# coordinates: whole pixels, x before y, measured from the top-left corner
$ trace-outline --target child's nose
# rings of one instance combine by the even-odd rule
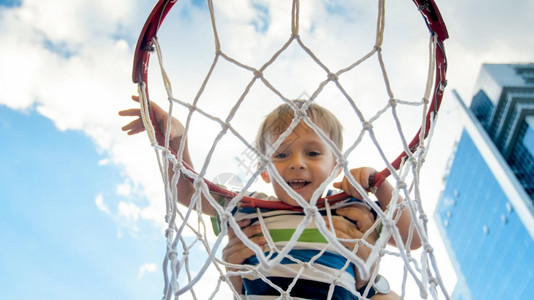
[[[304,169],[306,165],[305,164],[304,157],[301,155],[296,154],[295,156],[294,154],[290,163],[290,168],[293,169]]]

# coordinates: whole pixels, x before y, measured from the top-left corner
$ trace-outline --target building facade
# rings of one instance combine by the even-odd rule
[[[448,170],[444,189],[441,194],[434,216],[457,275],[458,281],[451,299],[466,300],[509,299],[532,299],[534,290],[534,64],[486,64],[482,67],[469,108],[456,93],[464,119],[464,128]]]

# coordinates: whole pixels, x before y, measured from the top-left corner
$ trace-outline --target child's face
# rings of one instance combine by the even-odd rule
[[[312,194],[330,175],[336,164],[334,155],[329,146],[323,142],[313,129],[301,122],[287,138],[282,143],[272,157],[272,161],[277,170],[287,185],[303,197],[306,201],[310,201]],[[279,200],[294,206],[298,206],[296,200],[289,196],[282,186],[271,176],[264,172],[262,176],[266,182],[272,182],[275,194]],[[278,136],[273,136],[270,142],[271,144],[275,142]]]

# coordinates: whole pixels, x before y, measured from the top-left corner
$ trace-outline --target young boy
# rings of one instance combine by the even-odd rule
[[[331,247],[318,231],[315,222],[311,222],[295,246],[281,262],[278,266],[270,269],[259,268],[260,274],[249,273],[241,278],[235,276],[231,278],[234,288],[248,298],[274,299],[279,297],[283,291],[289,291],[289,296],[303,299],[326,299],[329,292],[333,299],[358,299],[355,291],[364,292],[367,283],[358,279],[357,271],[353,265],[345,266],[346,259]],[[313,196],[321,195],[316,191],[330,178],[336,167],[336,158],[331,148],[302,120],[277,148],[271,158],[277,174],[265,171],[260,175],[266,182],[272,184],[277,199],[270,200],[284,202],[294,207],[300,207],[295,198],[295,193],[308,203]],[[263,248],[267,255],[274,254],[286,244],[292,234],[286,235],[299,224],[305,214],[292,210],[260,212],[264,220],[269,232],[263,232],[257,222],[258,214],[239,210],[234,214],[246,236]],[[363,238],[364,233],[374,224],[374,216],[368,209],[358,205],[343,204],[332,206],[332,223],[327,221],[328,226],[333,228],[338,238],[347,239]],[[283,104],[268,115],[260,128],[256,141],[256,148],[265,155],[294,118],[294,111],[289,105]],[[340,150],[342,146],[341,125],[332,113],[317,104],[310,104],[304,113]],[[228,244],[223,251],[223,259],[230,263],[255,265],[259,263],[254,253],[230,230]],[[392,186],[385,181],[377,189],[375,194],[381,208],[385,209],[391,200]],[[179,192],[178,201],[188,206],[194,189],[188,180],[182,178],[178,183]],[[351,169],[351,173],[363,188],[369,188],[369,178],[376,170],[369,168]],[[174,149],[178,149],[184,132],[183,126],[178,120],[173,119],[170,144]],[[408,210],[401,212],[397,226],[404,241],[407,240],[411,217]],[[341,182],[334,183],[334,187],[341,189],[353,197],[362,198],[345,177]],[[166,128],[167,113],[156,105],[151,104],[160,128]],[[122,128],[130,134],[135,134],[144,130],[142,122],[138,119]],[[395,299],[397,295],[392,292],[382,291],[386,294],[376,294],[372,299]],[[203,212],[213,216],[217,214],[208,201],[203,201]],[[364,259],[368,257],[370,249],[364,246],[359,246],[357,255]],[[121,116],[139,116],[139,109],[120,111]],[[410,248],[418,248],[420,244],[419,237],[415,233]],[[186,143],[183,159],[188,165],[192,166]],[[275,249],[265,249],[267,237],[274,241]],[[367,241],[372,244],[379,236],[374,232],[368,236]],[[313,260],[305,270],[299,271],[302,264],[306,264]],[[345,242],[345,244],[351,251],[356,244]],[[298,107],[303,107],[305,101],[294,101]],[[282,290],[274,288],[268,283],[273,283]],[[336,278],[336,284],[330,284],[332,278]],[[373,287],[369,296],[376,292]],[[282,182],[276,179],[280,175]]]

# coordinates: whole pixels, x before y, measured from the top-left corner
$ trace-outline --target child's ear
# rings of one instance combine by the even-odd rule
[[[267,183],[271,183],[270,177],[267,171],[268,170],[264,170],[261,174],[262,179]]]

